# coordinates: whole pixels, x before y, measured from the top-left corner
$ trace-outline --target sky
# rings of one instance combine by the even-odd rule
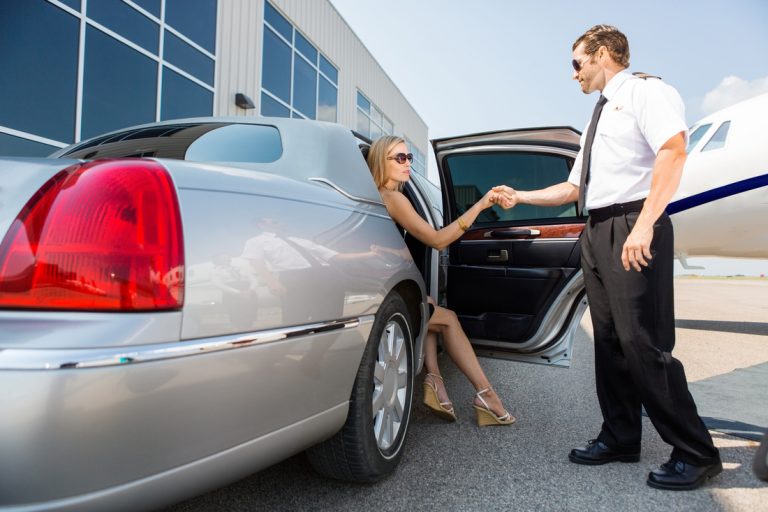
[[[689,126],[703,116],[748,97],[768,91],[768,0],[612,0],[547,0],[330,0],[345,20],[426,123],[430,139],[486,131],[539,126],[567,125],[583,131],[597,97],[584,95],[572,77],[571,48],[573,41],[594,24],[614,24],[627,36],[630,44],[630,70],[656,74],[678,89],[686,105],[686,115]],[[701,275],[768,274],[768,260],[690,258],[690,263],[707,267],[693,272]],[[434,157],[429,153],[429,178],[436,182]],[[676,261],[676,272],[685,272]]]

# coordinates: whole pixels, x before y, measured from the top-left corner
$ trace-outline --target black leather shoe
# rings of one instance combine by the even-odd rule
[[[675,459],[671,459],[663,464],[657,469],[649,473],[647,484],[652,487],[667,490],[691,490],[700,487],[707,479],[715,476],[722,472],[722,464],[720,460],[713,464],[701,466],[695,466]]]
[[[640,457],[640,452],[619,452],[609,447],[601,441],[595,439],[588,441],[587,446],[573,449],[569,455],[569,460],[574,463],[588,465],[600,465],[615,461],[626,462],[638,462]]]

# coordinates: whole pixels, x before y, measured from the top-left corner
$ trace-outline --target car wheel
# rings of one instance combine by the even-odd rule
[[[413,343],[406,304],[398,293],[392,292],[385,299],[376,316],[356,378],[350,399],[347,421],[341,430],[332,438],[308,450],[308,457],[314,468],[323,475],[338,479],[361,482],[377,481],[392,472],[400,460],[410,417],[413,388]]]
[[[768,432],[766,432],[763,437],[754,458],[753,467],[754,474],[763,481],[768,481]]]

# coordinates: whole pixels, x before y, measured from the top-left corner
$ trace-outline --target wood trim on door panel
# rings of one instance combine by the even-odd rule
[[[577,224],[539,225],[514,226],[514,229],[518,229],[522,230],[526,229],[539,231],[539,235],[522,236],[511,238],[507,238],[507,240],[532,240],[551,239],[555,238],[562,239],[578,239],[585,225],[579,223]],[[462,236],[459,240],[494,240],[499,241],[503,239],[487,237],[484,235],[488,232],[505,228],[497,227],[483,227],[473,228]]]

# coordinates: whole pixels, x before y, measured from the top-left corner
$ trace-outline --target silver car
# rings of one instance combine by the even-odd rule
[[[387,215],[352,132],[337,125],[279,119],[250,122],[239,118],[159,123],[116,132],[66,148],[49,159],[2,159],[0,170],[0,510],[134,510],[162,505],[214,488],[309,448],[311,462],[325,475],[356,481],[375,481],[392,471],[401,457],[410,414],[415,372],[421,368],[421,343],[427,319],[424,282],[392,220]]]
[[[367,144],[342,126],[311,121],[239,117],[164,122],[111,133],[61,150],[51,159],[0,159],[0,430],[0,510],[134,510],[168,504],[228,483],[306,449],[313,466],[327,476],[354,481],[376,481],[394,470],[403,452],[412,404],[414,377],[422,367],[422,342],[427,320],[426,293],[455,310],[479,354],[567,367],[574,331],[586,306],[577,240],[584,223],[572,204],[560,209],[488,208],[464,236],[441,254],[398,229],[386,212],[362,156]],[[483,134],[433,141],[442,186],[438,187],[416,175],[403,191],[423,218],[436,228],[455,219],[491,186],[504,182],[521,189],[563,182],[578,150],[578,132],[566,127]]]

